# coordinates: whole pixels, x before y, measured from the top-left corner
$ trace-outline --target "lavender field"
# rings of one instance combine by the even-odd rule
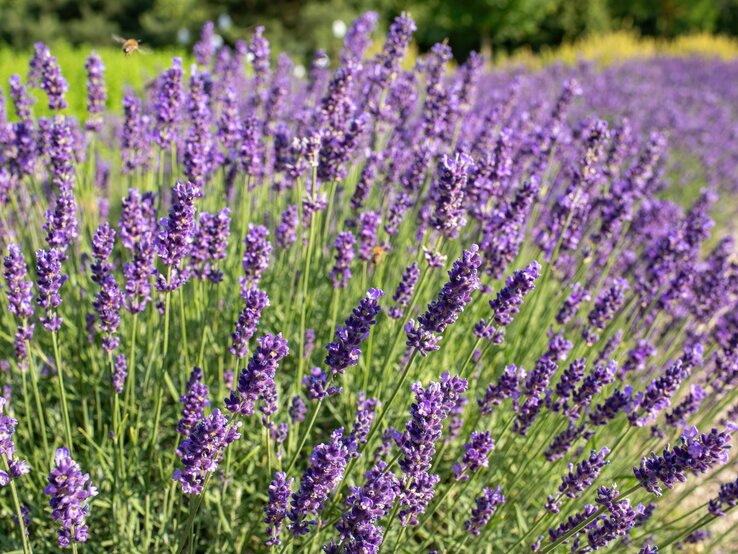
[[[10,76],[8,96],[0,98],[0,246],[4,257],[0,341],[0,548],[3,552],[281,553],[633,552],[736,552],[738,485],[732,435],[738,423],[738,264],[734,239],[738,200],[738,62],[661,56],[611,65],[552,65],[540,71],[492,67],[477,53],[452,70],[450,45],[439,42],[408,71],[401,69],[416,25],[406,14],[394,20],[379,55],[365,53],[376,36],[377,15],[368,12],[349,28],[339,60],[317,53],[305,79],[295,77],[288,53],[273,56],[263,27],[231,48],[212,48],[213,25],[205,25],[189,68],[178,58],[148,86],[128,89],[121,107],[107,102],[106,67],[94,51],[85,61],[87,112],[73,115],[67,97],[85,95],[84,83],[70,85],[52,49],[37,43],[25,74]]]

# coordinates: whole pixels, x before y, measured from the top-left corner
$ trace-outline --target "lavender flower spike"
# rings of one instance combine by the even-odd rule
[[[90,507],[88,503],[89,499],[97,495],[97,489],[89,482],[90,474],[82,474],[80,467],[71,457],[68,449],[60,448],[56,450],[54,461],[55,465],[49,476],[48,483],[43,493],[51,497],[50,502],[53,518],[62,526],[57,532],[59,546],[63,548],[70,546],[74,542],[79,543],[87,541],[89,537],[88,528],[85,521]]]
[[[190,375],[185,394],[180,397],[180,401],[183,405],[182,416],[176,428],[177,433],[185,436],[189,436],[192,430],[202,418],[204,413],[204,408],[209,405],[208,395],[209,391],[207,385],[203,383],[203,370],[195,365]]]
[[[291,493],[291,485],[295,479],[287,478],[286,473],[277,471],[269,487],[269,500],[265,510],[265,518],[267,539],[264,543],[268,546],[275,546],[281,544],[279,537],[283,522],[287,515],[289,498]]]
[[[350,265],[354,258],[354,247],[356,240],[353,234],[349,231],[343,231],[338,234],[335,243],[336,252],[335,259],[335,263],[330,273],[330,278],[333,284],[333,288],[345,288],[351,276],[351,272]]]
[[[257,348],[248,363],[247,367],[241,370],[238,380],[237,388],[225,401],[226,408],[233,413],[245,415],[253,415],[256,401],[259,400],[263,403],[260,409],[265,416],[273,414],[276,410],[277,391],[274,379],[279,361],[289,353],[287,342],[280,334],[276,335],[268,334],[259,339]]]
[[[376,317],[382,311],[378,301],[384,294],[383,290],[371,288],[345,321],[343,326],[337,326],[334,341],[326,347],[328,352],[325,362],[334,375],[343,374],[346,368],[357,365],[361,352],[360,347],[363,341],[368,338],[371,328],[376,322]]]
[[[393,307],[388,310],[388,315],[394,319],[399,319],[403,316],[404,310],[410,302],[414,289],[420,275],[420,271],[416,262],[410,265],[406,267],[403,273],[401,281],[398,285],[395,293],[391,299],[396,303]]]
[[[288,516],[291,521],[290,528],[294,536],[306,535],[317,521],[308,518],[312,515],[317,516],[322,510],[331,493],[341,479],[349,457],[349,450],[343,439],[343,429],[340,428],[332,433],[330,442],[316,446],[310,457],[308,467],[302,477],[299,490],[292,495],[291,505]]]
[[[486,526],[499,505],[506,502],[505,496],[503,495],[500,486],[493,490],[485,486],[481,496],[476,499],[476,506],[472,511],[472,517],[464,523],[466,531],[475,536],[479,535],[483,527]]]
[[[249,288],[242,292],[242,297],[245,302],[245,305],[238,318],[235,325],[235,331],[231,334],[232,338],[232,344],[229,350],[233,355],[239,358],[245,357],[248,351],[248,342],[253,336],[255,332],[263,311],[269,304],[269,299],[266,293],[256,288]]]
[[[562,482],[559,488],[559,492],[571,498],[577,497],[585,490],[590,487],[597,478],[602,469],[609,463],[606,459],[610,452],[610,448],[604,447],[598,452],[592,450],[589,458],[582,461],[576,464],[569,464],[569,473],[563,477]]]
[[[58,331],[63,321],[56,312],[56,308],[61,304],[62,300],[59,290],[68,277],[61,273],[61,255],[59,251],[53,249],[48,251],[40,250],[36,253],[37,261],[36,265],[38,294],[36,301],[37,305],[43,309],[45,314],[40,320],[48,331]]]
[[[4,458],[10,471],[0,470],[0,489],[8,484],[12,480],[17,479],[30,471],[30,467],[27,461],[17,459],[13,436],[19,421],[5,414],[7,402],[6,398],[0,396],[0,458]]]
[[[434,197],[435,209],[430,222],[431,227],[452,238],[456,236],[458,229],[466,223],[463,214],[464,189],[467,183],[469,169],[473,162],[471,158],[464,154],[458,154],[453,158],[445,156],[438,162],[438,180],[432,192]]]
[[[468,480],[470,475],[475,472],[480,468],[488,466],[488,458],[494,448],[495,443],[491,436],[491,432],[475,432],[471,433],[469,442],[464,447],[465,451],[461,460],[454,465],[453,470],[456,480]]]
[[[107,98],[107,94],[104,77],[105,67],[99,55],[93,51],[86,61],[85,68],[87,71],[87,109],[89,116],[85,123],[85,129],[92,131],[99,132],[102,128],[101,114],[105,109],[105,105]]]
[[[177,455],[181,459],[184,470],[175,469],[173,479],[181,483],[182,489],[185,494],[198,495],[202,494],[205,478],[216,471],[221,460],[225,449],[228,445],[240,437],[237,430],[241,422],[231,424],[223,414],[216,408],[211,415],[202,419],[191,432],[188,438],[183,441],[177,450]]]
[[[425,356],[429,351],[438,350],[439,335],[443,332],[447,326],[455,322],[465,307],[471,300],[471,293],[479,288],[479,282],[478,271],[481,264],[481,259],[478,246],[474,243],[469,249],[464,251],[461,258],[455,261],[449,273],[449,280],[438,294],[437,299],[429,304],[426,312],[418,318],[417,324],[411,319],[405,327],[408,347],[416,348],[421,355]]]
[[[490,300],[489,304],[493,314],[489,322],[482,319],[475,326],[475,334],[479,337],[485,338],[499,345],[504,339],[504,328],[511,324],[514,316],[518,313],[526,295],[534,289],[536,281],[540,275],[541,266],[537,261],[533,261],[523,270],[516,271],[507,278],[504,288],[499,291],[494,299]]]

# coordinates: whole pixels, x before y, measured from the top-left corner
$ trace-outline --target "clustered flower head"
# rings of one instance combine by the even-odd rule
[[[19,420],[6,415],[8,401],[5,397],[0,397],[0,459],[4,459],[4,464],[0,470],[0,488],[4,487],[9,484],[11,480],[17,479],[30,472],[30,465],[24,460],[18,459],[16,455],[16,449],[13,437]],[[4,469],[7,464],[7,471]]]
[[[78,543],[87,542],[89,534],[86,518],[90,509],[89,500],[98,494],[96,487],[91,483],[89,474],[83,474],[78,463],[73,460],[67,448],[58,448],[54,457],[54,467],[49,474],[48,483],[43,493],[51,497],[49,503],[52,510],[52,517],[59,523],[60,527],[57,532],[59,546],[63,548],[70,546],[73,542]]]
[[[181,484],[182,490],[185,494],[200,495],[208,476],[216,471],[222,459],[225,448],[240,437],[237,430],[241,422],[231,423],[218,409],[214,409],[212,414],[201,419],[191,431],[188,437],[180,445],[177,450],[177,455],[181,461],[183,469],[176,468],[173,475],[173,479]]]
[[[405,327],[407,338],[407,346],[415,349],[424,356],[431,351],[438,350],[439,335],[450,325],[456,321],[465,307],[471,300],[471,294],[479,288],[478,270],[481,264],[481,259],[478,252],[478,246],[474,244],[468,249],[464,251],[461,258],[455,261],[449,273],[449,280],[438,294],[437,299],[429,304],[425,313],[419,317],[417,323],[411,319]]]

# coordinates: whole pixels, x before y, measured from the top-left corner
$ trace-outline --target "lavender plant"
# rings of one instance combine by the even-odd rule
[[[686,59],[641,60],[602,70],[586,65],[531,72],[494,69],[477,53],[452,71],[450,45],[439,42],[409,71],[404,61],[416,24],[406,13],[396,18],[376,55],[378,15],[370,11],[352,24],[336,61],[318,52],[306,78],[298,77],[286,52],[272,56],[268,28],[259,26],[232,47],[218,42],[214,24],[204,26],[190,70],[176,57],[144,92],[129,88],[121,106],[106,106],[106,63],[94,52],[84,62],[88,87],[70,87],[49,47],[37,43],[26,76],[10,76],[10,102],[0,101],[0,246],[4,258],[0,366],[0,551],[172,552],[364,552],[669,552],[699,544],[708,552],[732,552],[738,539],[733,526],[738,496],[731,445],[738,409],[738,263],[728,218],[736,215],[738,67],[734,62]],[[88,112],[77,120],[68,107],[81,90]],[[34,102],[37,87],[47,97],[51,119]]]

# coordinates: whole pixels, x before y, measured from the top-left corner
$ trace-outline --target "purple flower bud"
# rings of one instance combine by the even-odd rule
[[[124,119],[121,140],[121,154],[126,174],[147,167],[150,158],[149,141],[147,126],[147,118],[144,114],[142,101],[132,91],[128,91],[123,99]]]

